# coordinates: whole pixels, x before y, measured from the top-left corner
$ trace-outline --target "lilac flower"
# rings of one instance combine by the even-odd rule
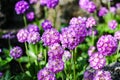
[[[4,75],[2,74],[4,73],[0,72],[0,78]]]
[[[27,41],[28,33],[27,29],[23,29],[19,30],[19,32],[17,33],[17,37],[18,41],[22,43]]]
[[[116,6],[119,10],[120,7],[120,3],[117,3]]]
[[[47,0],[40,0],[40,5],[45,6],[46,6],[47,2]]]
[[[70,52],[66,50],[65,49],[63,56],[62,55],[62,60],[65,62],[72,58],[72,56]]]
[[[38,72],[37,76],[38,80],[56,80],[55,75],[55,74],[51,72],[50,72],[46,67],[44,68]]]
[[[17,14],[21,14],[25,13],[25,11],[29,8],[29,4],[25,1],[22,0],[22,1],[17,2],[15,6],[15,10]]]
[[[101,70],[97,70],[93,79],[94,80],[112,80],[110,72]]]
[[[35,31],[29,33],[27,38],[27,42],[30,43],[34,44],[40,41],[40,34],[37,32],[33,32]]]
[[[96,48],[94,47],[96,46],[90,46],[88,50],[88,55],[91,56],[94,52]]]
[[[98,52],[95,53],[94,53],[90,56],[89,60],[90,66],[94,69],[100,69],[104,67],[106,63],[106,60],[104,56]]]
[[[40,32],[40,30],[38,26],[34,24],[29,24],[28,27],[28,31],[31,32]]]
[[[46,6],[49,8],[54,8],[58,5],[59,1],[60,0],[47,0],[47,2]]]
[[[64,68],[64,61],[63,63],[62,59],[52,59],[54,60],[50,59],[48,61],[48,66],[47,67],[51,72],[56,73],[57,73],[63,70]]]
[[[89,17],[86,22],[86,28],[91,28],[96,25],[96,21],[93,17]]]
[[[38,0],[29,0],[30,4],[38,3],[37,2]],[[41,1],[42,0],[40,0],[40,1]]]
[[[44,20],[41,25],[44,30],[51,29],[52,27],[52,22],[48,20]]]
[[[93,13],[96,9],[96,6],[94,2],[90,1],[87,6],[87,9],[86,9],[89,13]]]
[[[117,39],[110,35],[104,35],[100,37],[97,43],[97,48],[99,52],[105,56],[108,56],[114,54],[116,51],[118,46]]]
[[[27,19],[30,21],[34,20],[35,16],[35,13],[34,12],[30,12],[26,14]]]
[[[118,24],[116,21],[117,20],[113,20],[109,22],[108,25],[111,30],[117,29],[116,28]]]
[[[10,33],[7,33],[3,35],[2,36],[3,39],[11,39],[15,38],[15,36],[13,32],[8,32]]]
[[[93,80],[94,73],[87,70],[84,72],[84,80]]]
[[[79,0],[79,6],[83,9],[87,9],[87,8],[86,4],[87,6],[90,1],[88,0]]]
[[[108,13],[108,9],[105,7],[101,7],[98,14],[100,16],[104,16]]]
[[[54,59],[58,58],[61,59],[63,54],[64,50],[60,45],[61,44],[56,43],[54,44],[53,44],[49,46],[48,55],[50,59]]]
[[[84,17],[80,17],[80,15],[77,19],[77,17],[73,17],[70,21],[69,24],[72,25],[76,25],[85,24],[86,22],[86,18]]]
[[[10,50],[10,56],[14,58],[15,59],[17,59],[21,57],[23,53],[22,49],[20,48],[22,47],[17,46],[16,47],[12,47],[14,48]]]
[[[116,31],[118,32],[115,32],[114,37],[119,40],[120,40],[120,31]]]
[[[114,7],[110,7],[110,12],[114,14],[116,13],[116,8]]]
[[[60,41],[60,35],[58,31],[56,29],[53,28],[49,29],[45,30],[45,31],[42,36],[41,39],[44,43],[45,46],[49,46],[55,43],[59,43]]]

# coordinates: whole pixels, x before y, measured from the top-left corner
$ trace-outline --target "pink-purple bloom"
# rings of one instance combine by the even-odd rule
[[[116,7],[110,7],[110,12],[114,14],[116,13]]]
[[[46,6],[47,2],[47,0],[40,0],[40,5],[45,6]]]
[[[93,17],[89,17],[86,22],[86,28],[91,28],[96,25],[96,21]]]
[[[120,40],[120,31],[116,31],[114,35],[114,37],[118,40]]]
[[[91,56],[94,52],[96,48],[94,47],[96,46],[90,46],[88,50],[88,55]]]
[[[26,18],[30,21],[34,20],[35,16],[35,14],[32,10],[32,12],[30,12],[26,14]]]
[[[52,22],[48,20],[44,20],[41,24],[41,25],[44,30],[51,29],[52,27]]]
[[[2,74],[4,73],[0,72],[0,78],[4,75]]]
[[[98,14],[100,16],[104,16],[108,13],[108,9],[105,7],[101,7]]]
[[[92,72],[88,70],[87,69],[84,73],[84,80],[93,80],[94,72]]]
[[[37,3],[38,0],[29,0],[29,3],[32,4]],[[40,0],[40,1],[41,1],[42,0]]]
[[[100,54],[104,55],[105,56],[109,56],[115,53],[117,49],[118,45],[116,37],[115,39],[112,35],[104,35],[100,37],[97,43],[97,48]]]
[[[18,46],[14,47],[10,50],[10,56],[14,58],[15,59],[17,59],[21,57],[23,53],[22,48]]]
[[[105,56],[104,56],[98,52],[97,52],[95,53],[94,53],[90,56],[89,61],[90,65],[92,68],[98,70],[96,69],[100,69],[104,67],[106,63],[106,61]]]
[[[18,1],[15,6],[15,10],[17,14],[21,14],[25,13],[25,12],[29,7],[29,5],[26,1],[22,0],[20,1]]]
[[[113,21],[109,21],[108,24],[109,28],[112,30],[116,29],[117,25],[118,27],[118,22],[117,24],[116,20],[111,20]]]
[[[72,56],[70,52],[70,51],[65,50],[62,56],[62,60],[65,62],[72,58]]]
[[[40,30],[38,26],[34,24],[29,24],[28,27],[28,31],[31,32],[40,32]]]

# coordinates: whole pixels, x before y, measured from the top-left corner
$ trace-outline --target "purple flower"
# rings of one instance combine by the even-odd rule
[[[46,6],[47,2],[47,0],[40,0],[40,5],[45,6]]]
[[[56,43],[54,44],[53,44],[49,46],[48,55],[50,59],[54,59],[58,58],[61,59],[63,54],[64,50],[60,45],[61,44]]]
[[[86,70],[84,73],[84,80],[93,80],[94,72],[93,72]]]
[[[51,72],[50,72],[46,67],[44,68],[38,72],[37,76],[38,80],[56,80],[55,75],[55,74]]]
[[[38,3],[37,2],[38,0],[29,0],[30,4]],[[42,0],[40,0],[40,1],[41,1]]]
[[[87,8],[86,4],[87,6],[90,1],[88,0],[79,0],[79,6],[83,9],[87,9]]]
[[[89,13],[93,13],[96,9],[96,6],[94,2],[90,1],[87,6],[86,8],[88,9],[86,9]]]
[[[28,27],[28,31],[31,32],[40,32],[40,30],[38,26],[34,24],[29,24]]]
[[[63,70],[64,68],[64,61],[63,63],[62,59],[50,59],[49,58],[47,67],[51,72],[56,73],[57,73]]]
[[[59,1],[60,0],[47,0],[47,4],[46,4],[48,8],[54,8],[58,5]]]
[[[86,22],[86,28],[91,28],[96,25],[96,21],[93,17],[89,17]]]
[[[35,31],[29,33],[27,38],[27,42],[30,43],[34,44],[40,41],[40,34],[37,32],[33,32]]]
[[[49,29],[45,30],[45,31],[42,36],[41,39],[44,43],[45,46],[49,46],[55,43],[59,43],[60,41],[60,35],[58,31],[56,29],[53,28]]]
[[[4,75],[2,74],[4,73],[0,72],[0,78]]]
[[[21,14],[25,13],[25,11],[29,8],[29,4],[25,1],[22,0],[22,1],[17,2],[15,6],[15,10],[17,14]]]
[[[108,25],[111,30],[117,29],[116,28],[118,24],[116,21],[117,20],[113,20],[109,22]]]
[[[41,25],[44,30],[51,29],[52,27],[52,22],[48,20],[44,20]]]
[[[10,33],[7,33],[3,35],[2,36],[3,39],[11,39],[15,38],[15,36],[13,32],[8,32]]]
[[[93,79],[94,80],[112,80],[110,72],[101,70],[97,70]]]
[[[30,21],[34,20],[35,16],[35,13],[34,12],[30,12],[26,14],[27,19]]]
[[[118,46],[117,39],[110,35],[104,35],[100,37],[97,43],[97,48],[99,52],[105,56],[107,56],[111,55],[115,53]]]
[[[94,69],[100,69],[104,67],[106,63],[106,60],[104,56],[98,52],[95,53],[94,53],[90,56],[89,60],[90,66]]]
[[[114,14],[116,13],[116,8],[114,7],[110,7],[110,12]]]
[[[105,7],[101,7],[98,14],[100,16],[104,16],[108,13],[108,9]]]
[[[116,6],[119,10],[120,7],[120,3],[117,3]]]
[[[66,50],[65,49],[63,56],[62,55],[62,60],[65,62],[72,58],[72,56],[70,52]]]
[[[95,50],[96,49],[95,46],[90,46],[88,50],[88,55],[91,56]]]
[[[70,25],[74,25],[85,24],[86,22],[86,18],[84,16],[83,18],[79,16],[77,19],[77,17],[73,17],[70,21],[69,23]]]
[[[19,32],[17,33],[17,37],[18,41],[22,43],[27,41],[28,33],[27,29],[23,29],[19,30]]]
[[[10,56],[14,58],[15,59],[17,59],[21,57],[23,53],[22,49],[20,48],[22,47],[17,46],[16,47],[12,47],[14,48],[10,50]]]
[[[115,32],[114,37],[119,40],[120,40],[120,31],[116,31],[118,32]]]

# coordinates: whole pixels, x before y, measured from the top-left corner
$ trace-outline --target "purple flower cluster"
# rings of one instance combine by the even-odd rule
[[[90,64],[90,66],[94,69],[100,69],[104,67],[106,63],[106,60],[104,56],[98,52],[94,53],[90,56],[89,60]]]
[[[116,8],[114,7],[110,7],[110,12],[114,14],[116,13]]]
[[[118,40],[120,40],[120,31],[116,31],[118,32],[115,32],[114,37]]]
[[[118,46],[117,39],[110,35],[104,35],[100,37],[97,43],[97,48],[100,54],[105,55],[103,56],[108,56],[114,54],[116,51]]]
[[[101,7],[98,14],[100,16],[104,16],[108,13],[108,9],[105,7]]]
[[[40,33],[39,35],[40,30],[39,30],[38,26],[37,26],[33,24],[30,25],[29,24],[27,29],[21,29],[17,34],[18,41],[22,43],[28,41],[26,42],[34,44],[40,41]]]
[[[59,1],[60,0],[40,0],[40,4],[43,6],[47,6],[47,8],[50,8],[48,9],[53,8],[54,8],[58,5]]]
[[[46,68],[44,68],[38,72],[37,76],[38,80],[56,80],[55,75],[55,74],[51,72]]]
[[[111,30],[117,29],[116,28],[118,24],[116,21],[117,20],[113,20],[109,22],[108,25]]]
[[[35,16],[35,13],[34,12],[30,12],[26,14],[26,18],[30,21],[34,20]]]
[[[52,27],[52,22],[48,20],[44,20],[41,25],[44,30],[51,29]]]
[[[3,39],[11,39],[15,38],[15,36],[13,32],[8,32],[10,33],[7,33],[3,35],[2,36]]]
[[[25,11],[29,8],[29,4],[25,1],[21,0],[22,1],[17,2],[15,6],[15,10],[17,14],[21,14],[25,13]]]
[[[45,46],[49,46],[55,43],[59,43],[60,41],[60,34],[56,29],[52,28],[50,29],[45,30],[45,31],[42,36],[41,39],[44,43]]]
[[[10,51],[10,56],[14,58],[15,59],[17,59],[21,57],[23,53],[22,49],[20,48],[22,47],[17,46],[15,47],[11,50]]]
[[[91,56],[95,50],[96,49],[95,46],[91,46],[88,50],[88,55]]]
[[[2,74],[4,73],[0,72],[0,78],[4,75]]]
[[[88,71],[90,70],[86,70],[84,73],[84,80],[93,80],[93,78],[94,72]]]
[[[87,0],[79,0],[79,6],[83,9],[89,12],[89,13],[93,13],[96,9],[96,6],[94,2]],[[86,5],[87,5],[87,6],[86,7]]]
[[[37,3],[38,0],[29,0],[29,3],[32,4]],[[41,1],[42,0],[40,0],[40,1]]]
[[[65,50],[62,57],[62,60],[65,62],[72,58],[72,56],[70,52],[66,50]]]
[[[93,17],[89,17],[86,22],[86,26],[87,28],[91,28],[96,25],[96,21]]]

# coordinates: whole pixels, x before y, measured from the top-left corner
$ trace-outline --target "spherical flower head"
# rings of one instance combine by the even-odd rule
[[[38,0],[29,0],[30,4],[38,3],[37,2]],[[42,0],[40,0],[40,1],[41,1]]]
[[[87,6],[90,1],[88,0],[79,0],[79,4],[80,8],[85,9],[86,11],[87,7],[86,4]]]
[[[86,8],[88,9],[86,9],[89,13],[93,13],[96,9],[96,6],[94,2],[90,1],[87,6]]]
[[[4,73],[0,72],[0,78],[4,75],[2,74]]]
[[[47,0],[47,4],[46,4],[48,8],[54,8],[58,5],[59,1],[60,0]]]
[[[116,3],[117,10],[118,9],[120,9],[120,3]]]
[[[30,21],[34,20],[35,16],[35,13],[34,12],[30,12],[26,14],[26,18]]]
[[[90,71],[86,70],[84,73],[84,80],[93,80],[93,75],[94,73]]]
[[[31,32],[40,32],[40,30],[38,26],[34,24],[29,24],[28,27],[28,31]]]
[[[94,53],[90,56],[89,61],[91,67],[96,70],[99,69],[103,68],[105,66],[106,62],[106,60],[104,56],[98,52],[97,52],[95,53]]]
[[[64,61],[63,63],[62,59],[49,59],[48,62],[48,66],[47,67],[51,72],[56,73],[57,73],[63,70],[64,68]]]
[[[109,56],[115,53],[117,49],[118,46],[117,39],[110,35],[104,35],[100,37],[97,43],[97,48],[101,55],[102,54],[105,56]]]
[[[22,29],[18,31],[17,36],[18,41],[22,43],[27,41],[28,33],[27,29]]]
[[[116,8],[114,7],[110,7],[110,12],[114,14],[116,13]]]
[[[58,31],[56,29],[53,28],[49,29],[45,30],[45,31],[42,36],[41,39],[44,43],[45,46],[49,46],[55,43],[59,43],[60,41],[60,35]]]
[[[25,1],[21,0],[23,1],[18,1],[15,6],[15,10],[17,14],[21,14],[25,13],[25,11],[29,8],[29,4]]]
[[[104,16],[108,13],[108,9],[105,7],[101,7],[98,14],[100,16]]]
[[[40,41],[40,34],[37,32],[33,32],[35,31],[29,33],[27,38],[27,42],[30,43],[34,44]]]
[[[38,72],[37,76],[38,80],[56,80],[55,75],[55,74],[51,72],[50,72],[46,67],[42,69]]]
[[[86,28],[91,28],[96,25],[96,21],[93,17],[89,17],[86,22]]]
[[[14,48],[10,50],[10,56],[14,58],[15,59],[17,59],[21,57],[23,53],[22,49],[20,48],[22,47],[17,46],[15,47]]]
[[[108,25],[111,30],[117,29],[115,28],[118,26],[118,22],[117,24],[116,20],[113,20],[109,22]]]
[[[83,18],[79,16],[77,19],[77,17],[73,17],[70,21],[69,24],[72,25],[84,24],[86,22],[86,18],[84,16]]]
[[[61,59],[64,52],[64,49],[59,45],[61,44],[56,43],[49,46],[48,54],[49,58],[54,59],[58,58]]]
[[[120,40],[120,31],[116,31],[118,32],[115,32],[114,37],[118,40]]]
[[[45,6],[46,6],[47,2],[47,0],[40,0],[40,5]]]
[[[95,75],[93,79],[94,80],[112,80],[110,72],[101,70],[97,70],[95,73]]]
[[[88,50],[88,55],[91,56],[94,52],[96,48],[94,47],[96,46],[90,46]]]
[[[62,55],[62,60],[65,62],[72,58],[72,56],[70,52],[66,50],[65,49],[63,56]]]
[[[52,22],[48,20],[44,20],[41,25],[44,30],[51,29],[52,27]]]

